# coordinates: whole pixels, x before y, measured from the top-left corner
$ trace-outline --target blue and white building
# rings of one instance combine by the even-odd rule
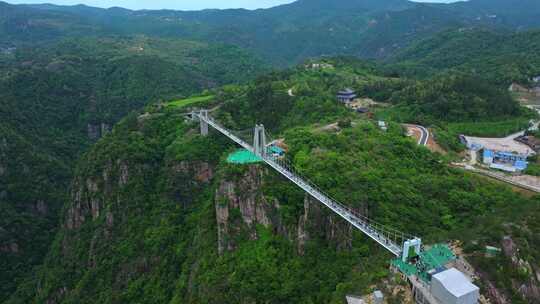
[[[483,149],[483,160],[484,164],[489,165],[490,168],[495,169],[501,170],[509,172],[520,172],[526,170],[528,166],[527,156],[509,152],[497,151],[487,149]]]
[[[482,163],[487,166],[493,169],[509,172],[521,172],[527,169],[528,165],[527,159],[531,156],[535,155],[535,151],[530,147],[522,143],[515,141],[513,137],[501,138],[486,138],[470,137],[461,135],[460,138],[462,143],[466,145],[468,149],[475,153],[479,153],[482,157]]]

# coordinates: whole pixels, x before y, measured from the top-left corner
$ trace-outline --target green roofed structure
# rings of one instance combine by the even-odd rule
[[[228,163],[235,164],[249,164],[261,162],[262,160],[260,157],[249,151],[244,149],[241,149],[236,151],[228,156],[227,161]]]
[[[263,161],[260,157],[249,151],[244,149],[240,149],[242,150],[238,150],[231,154],[229,156],[227,159],[228,163],[235,164],[249,164],[261,162]],[[275,157],[281,157],[286,153],[283,149],[274,145],[271,145],[266,148],[268,153]]]
[[[417,263],[403,262],[400,258],[392,260],[392,265],[399,269],[400,271],[408,276],[415,275],[420,278],[426,283],[430,281],[430,277],[429,272],[435,270],[439,271],[449,263],[455,260],[456,258],[451,249],[446,245],[442,244],[438,244],[431,247],[431,248],[420,253],[416,262]]]

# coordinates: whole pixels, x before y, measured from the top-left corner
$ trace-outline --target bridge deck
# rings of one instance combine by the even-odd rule
[[[263,155],[262,158],[264,162],[309,194],[314,198],[368,236],[396,256],[400,257],[402,252],[401,246],[396,241],[406,238],[403,234],[396,230],[392,230],[375,223],[364,217],[355,214],[352,210],[332,199],[315,185],[304,178],[279,159],[268,155]],[[210,117],[204,117],[193,112],[193,115],[197,115],[197,117],[248,151],[255,152],[253,147],[227,129],[223,127]]]

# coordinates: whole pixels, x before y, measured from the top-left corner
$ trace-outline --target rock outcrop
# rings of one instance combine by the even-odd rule
[[[92,123],[88,123],[87,126],[87,135],[89,139],[94,141],[99,139],[107,134],[111,131],[111,125],[106,123],[100,123],[96,124]]]
[[[280,206],[278,201],[270,201],[263,195],[262,190],[264,169],[258,166],[249,166],[246,172],[236,181],[226,180],[221,180],[215,195],[216,218],[218,227],[218,249],[221,254],[226,250],[234,250],[236,246],[235,239],[246,237],[253,239],[257,239],[256,225],[260,224],[267,228],[273,228],[279,230],[282,228],[278,214]]]
[[[304,213],[299,221],[298,238],[297,237],[299,252],[302,254],[304,243],[314,238],[319,238],[333,244],[339,250],[347,250],[353,247],[351,243],[353,228],[345,221],[334,214],[323,205],[307,194],[306,195],[304,201]]]
[[[43,200],[39,200],[26,204],[25,205],[26,208],[28,212],[36,216],[47,216],[49,213],[49,204]]]
[[[502,241],[502,246],[504,255],[511,260],[512,266],[527,279],[520,281],[513,279],[512,282],[512,288],[525,299],[532,303],[536,303],[540,302],[540,283],[538,270],[533,267],[526,259],[520,256],[520,251],[518,246],[510,236],[505,236]]]
[[[19,253],[20,249],[18,244],[14,242],[11,242],[7,244],[0,245],[0,252],[5,253],[10,253],[15,254]]]
[[[100,138],[100,128],[98,125],[92,124],[88,123],[90,124],[87,124],[87,135],[90,140],[96,140]]]
[[[277,200],[268,198],[264,191],[264,174],[273,174],[263,167],[255,165],[249,167],[239,178],[225,178],[220,181],[215,194],[216,219],[218,226],[218,249],[220,253],[235,250],[238,240],[244,237],[254,240],[258,238],[256,227],[260,225],[284,236],[297,244],[298,253],[303,255],[306,243],[312,239],[319,238],[334,244],[338,250],[351,249],[352,229],[345,221],[338,218],[307,194],[303,202],[303,211],[296,221],[297,225],[285,225],[280,213],[281,203]]]
[[[194,161],[190,162],[186,161],[182,161],[172,165],[173,173],[193,177],[192,181],[196,183],[201,183],[208,184],[214,176],[214,170],[209,163],[200,161]]]
[[[94,219],[98,218],[100,214],[101,202],[98,185],[96,181],[90,178],[88,178],[83,184],[80,180],[76,180],[74,184],[72,196],[72,203],[69,209],[68,208],[65,224],[66,229],[76,229],[80,228],[90,215]]]

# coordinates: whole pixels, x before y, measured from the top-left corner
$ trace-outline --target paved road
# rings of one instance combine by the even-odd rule
[[[295,96],[293,92],[293,88],[292,88],[287,91],[287,92],[290,97],[294,97]]]
[[[420,130],[421,134],[420,138],[418,142],[418,145],[425,146],[428,144],[430,136],[430,132],[424,127],[419,125],[407,124],[404,126],[412,127],[417,129]]]
[[[430,134],[428,130],[424,127],[419,125],[416,126],[422,131],[422,135],[420,139],[419,144],[423,146],[427,146],[429,140]]]

